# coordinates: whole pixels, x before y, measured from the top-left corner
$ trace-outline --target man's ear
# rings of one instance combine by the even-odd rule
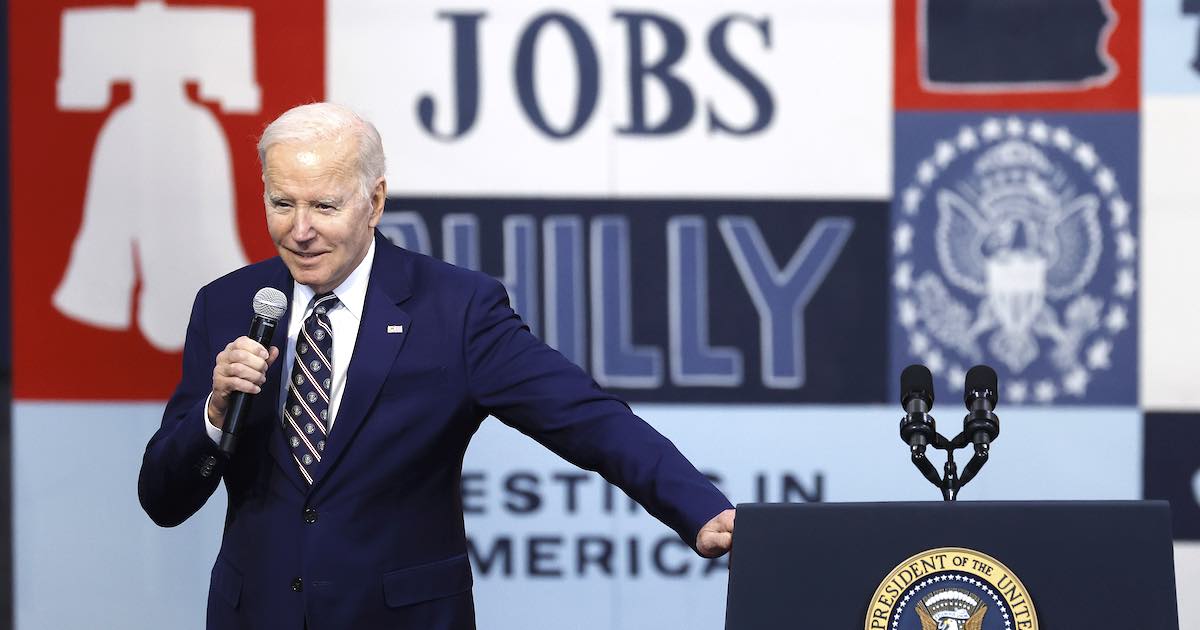
[[[380,221],[385,204],[387,195],[387,190],[386,179],[381,177],[377,181],[371,195],[371,214],[369,224],[371,228],[375,228]]]

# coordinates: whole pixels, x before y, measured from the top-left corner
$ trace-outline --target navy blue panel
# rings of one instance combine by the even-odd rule
[[[538,335],[589,371],[605,387],[632,401],[693,402],[801,402],[866,403],[883,401],[885,381],[887,202],[750,200],[390,198],[381,229],[398,243],[503,278],[515,307]]]
[[[926,0],[925,31],[927,44],[926,71],[930,81],[953,83],[1001,83],[1076,82],[1104,75],[1110,69],[1100,57],[1105,29],[1109,21],[1102,6],[1106,0],[1059,0],[1054,2],[998,0]]]
[[[907,363],[926,363],[935,374],[937,391],[959,395],[966,369],[983,362],[998,370],[1001,403],[1136,405],[1137,399],[1138,185],[1138,119],[1136,114],[1006,114],[910,113],[895,117],[895,195],[892,212],[892,382],[898,387],[898,374]]]
[[[1167,500],[1171,504],[1174,538],[1186,540],[1200,540],[1200,413],[1152,413],[1146,413],[1144,447],[1144,497]]]

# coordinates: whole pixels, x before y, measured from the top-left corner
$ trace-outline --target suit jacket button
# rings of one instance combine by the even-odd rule
[[[308,524],[314,524],[317,520],[318,514],[316,510],[312,507],[306,507],[303,513],[303,518],[304,522]]]
[[[303,585],[302,578],[296,577],[291,584],[291,590],[295,592],[301,592],[303,589]]]

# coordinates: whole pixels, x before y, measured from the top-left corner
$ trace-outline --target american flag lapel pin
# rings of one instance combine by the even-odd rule
[[[404,329],[403,325],[387,325],[387,333],[394,334],[403,333]]]

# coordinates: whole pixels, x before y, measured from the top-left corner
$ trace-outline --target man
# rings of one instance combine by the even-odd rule
[[[268,228],[280,256],[239,270],[199,290],[187,331],[181,383],[167,405],[162,425],[148,444],[138,484],[143,509],[161,526],[178,525],[201,507],[223,477],[229,498],[223,542],[212,572],[208,609],[208,628],[355,629],[467,629],[475,627],[460,491],[461,464],[469,439],[486,416],[495,415],[577,465],[598,472],[623,489],[704,556],[717,556],[731,548],[734,514],[728,501],[666,440],[554,350],[534,338],[509,306],[504,288],[491,277],[396,248],[375,232],[387,197],[382,146],[376,129],[346,108],[317,103],[289,110],[267,128],[260,142]],[[253,296],[262,287],[276,287],[292,300],[267,348],[244,336]],[[233,392],[257,395],[251,413],[242,424],[237,453],[228,462],[212,463]]]

